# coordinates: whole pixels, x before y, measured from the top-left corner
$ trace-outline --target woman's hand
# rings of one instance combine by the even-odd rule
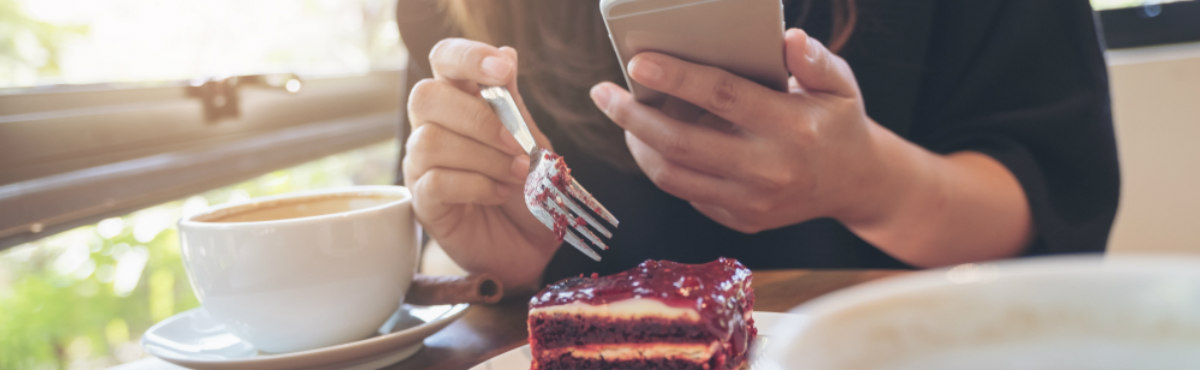
[[[616,123],[626,130],[626,142],[637,163],[653,182],[664,191],[689,201],[693,207],[713,220],[738,231],[752,233],[785,226],[820,217],[861,218],[856,207],[878,182],[881,174],[871,141],[873,123],[866,115],[854,77],[847,63],[795,28],[786,33],[785,51],[787,67],[792,74],[790,92],[777,92],[718,68],[689,63],[666,55],[647,52],[633,57],[628,68],[634,81],[706,110],[701,115],[682,113],[679,102],[668,101],[659,109],[636,102],[629,93],[608,82],[593,87],[593,101]]]
[[[628,69],[636,82],[675,97],[656,109],[636,102],[629,93],[608,82],[592,87],[593,101],[615,122],[626,130],[626,141],[637,163],[660,189],[686,200],[709,218],[738,231],[753,233],[823,217],[835,218],[860,237],[896,258],[916,266],[935,266],[1015,256],[1030,243],[1034,233],[1031,213],[1022,187],[1005,165],[982,153],[966,151],[943,155],[932,153],[900,137],[868,118],[853,74],[847,63],[799,30],[792,29],[785,35],[785,59],[791,76],[789,92],[777,92],[717,68],[688,63],[662,54],[642,53],[633,58]]]
[[[529,158],[484,100],[480,98],[478,85],[506,85],[513,94],[526,118],[530,116],[516,88],[517,54],[511,47],[498,48],[478,42],[462,39],[444,39],[431,49],[430,56],[434,77],[415,83],[409,98],[408,113],[413,130],[406,144],[407,153],[403,159],[404,178],[414,195],[413,203],[416,215],[426,232],[439,242],[450,257],[467,271],[493,273],[508,287],[531,289],[538,282],[542,271],[559,244],[553,232],[536,220],[524,205],[523,186],[529,167]],[[549,141],[530,120],[530,129],[539,146],[549,148]]]

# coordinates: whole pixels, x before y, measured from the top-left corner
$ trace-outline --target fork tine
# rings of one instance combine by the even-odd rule
[[[589,230],[581,225],[576,225],[573,218],[568,220],[568,226],[602,249],[606,251],[609,247],[605,244]],[[572,213],[565,210],[560,205],[566,202],[561,202],[563,199],[560,192],[555,188],[550,188],[555,194],[556,202],[547,202],[547,205],[551,207],[556,212],[558,212],[565,217],[571,215]]]
[[[580,200],[607,221],[614,226],[619,226],[619,220],[614,216],[581,185],[572,177],[570,177],[570,181],[567,191],[574,197]]]
[[[612,233],[598,221],[580,207],[574,200],[562,193],[560,189],[556,187],[547,179],[543,178],[542,181],[544,186],[551,190],[555,196],[562,200],[562,203],[566,205],[572,212],[577,217],[583,218],[585,221],[606,238],[612,238]]]
[[[568,232],[564,236],[564,240],[573,246],[578,250],[597,262],[601,261],[601,256],[593,250],[586,245],[583,241],[573,234]]]
[[[572,233],[564,230],[563,240],[590,258],[596,261],[601,261],[601,256],[585,244],[585,242]],[[531,212],[542,224],[551,229],[554,229],[554,220],[552,215],[546,210],[540,207],[530,207]]]

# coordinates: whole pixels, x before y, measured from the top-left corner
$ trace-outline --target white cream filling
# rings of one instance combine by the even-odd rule
[[[628,319],[647,318],[684,319],[694,321],[699,321],[699,314],[695,309],[670,306],[657,299],[635,298],[631,298],[614,302],[603,305],[595,305],[579,302],[562,305],[535,308],[530,311],[529,315],[554,314],[563,314],[587,316],[602,316],[607,318]]]
[[[564,352],[569,353],[571,357],[593,359],[601,359],[610,361],[617,360],[662,358],[679,359],[696,362],[706,361],[710,359],[719,347],[719,343],[715,341],[709,344],[697,343],[639,343],[617,344],[599,344],[565,347],[545,351],[555,357]]]

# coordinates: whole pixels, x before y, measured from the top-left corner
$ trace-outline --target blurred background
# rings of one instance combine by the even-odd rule
[[[359,184],[387,184],[393,182],[399,148],[394,138],[406,54],[395,27],[394,0],[0,0],[0,369],[82,369],[107,367],[145,357],[136,342],[149,325],[197,305],[180,260],[175,224],[178,218],[215,204],[298,190]],[[1200,135],[1200,11],[1199,1],[1150,2],[1123,0],[1092,0],[1104,27],[1123,177],[1122,203],[1110,242],[1110,253],[1200,253],[1200,170],[1200,147],[1190,142]]]

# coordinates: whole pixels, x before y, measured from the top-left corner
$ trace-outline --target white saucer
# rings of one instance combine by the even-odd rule
[[[213,369],[277,370],[307,368],[340,369],[377,369],[403,360],[414,354],[422,347],[423,339],[437,332],[465,313],[469,305],[413,306],[405,304],[381,329],[382,334],[353,342],[310,350],[287,353],[264,353],[229,333],[202,308],[193,309],[173,316],[151,327],[142,337],[141,346],[148,353],[163,360],[185,367],[202,370]]]
[[[763,350],[770,338],[777,333],[782,325],[802,325],[805,321],[805,316],[794,314],[753,311],[753,316],[758,334],[751,358],[749,369],[754,370],[779,370],[784,368],[763,357]],[[517,369],[527,369],[531,367],[532,356],[528,343],[492,358],[471,368],[471,370]]]

